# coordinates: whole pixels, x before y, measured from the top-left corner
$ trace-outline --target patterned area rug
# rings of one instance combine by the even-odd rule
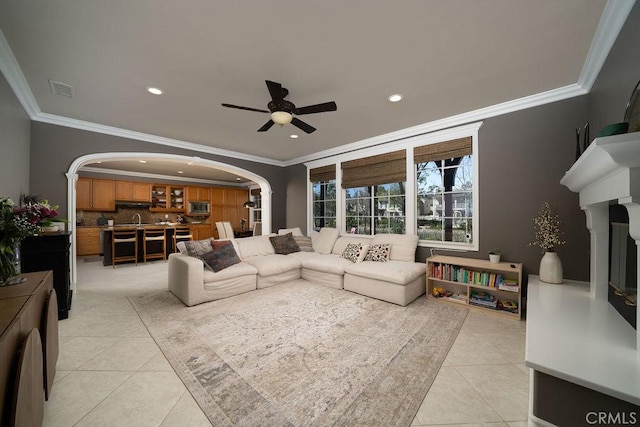
[[[167,290],[129,298],[151,334],[177,373],[214,426],[409,426],[457,335],[469,311],[427,301],[423,296],[405,308],[342,290],[338,290],[299,280],[192,307],[186,307]]]

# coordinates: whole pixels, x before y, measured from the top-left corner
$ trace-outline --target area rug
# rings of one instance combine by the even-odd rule
[[[152,336],[212,424],[217,427],[224,426],[409,426],[457,335],[467,314],[467,309],[447,306],[422,297],[406,307],[402,307],[342,290],[338,290],[299,280],[192,307],[186,307],[168,291],[157,291],[129,298]]]

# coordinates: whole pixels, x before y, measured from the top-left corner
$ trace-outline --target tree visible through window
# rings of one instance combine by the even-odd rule
[[[368,235],[384,233],[405,234],[405,182],[401,183],[395,183],[345,189],[345,195],[346,205],[345,210],[346,232],[351,233]]]
[[[466,156],[416,163],[417,193],[417,217],[418,235],[420,240],[425,240],[447,242],[472,243],[473,203],[473,167],[471,154]]]
[[[327,181],[318,181],[312,183],[313,197],[313,219],[314,229],[318,230],[323,227],[327,227],[336,228],[336,184],[335,179]]]

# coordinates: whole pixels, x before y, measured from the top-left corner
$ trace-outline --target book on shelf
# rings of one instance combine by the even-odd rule
[[[505,280],[502,274],[472,270],[450,264],[431,263],[430,265],[429,276],[433,278],[466,284],[470,284],[480,286],[484,286],[492,288],[498,288]]]

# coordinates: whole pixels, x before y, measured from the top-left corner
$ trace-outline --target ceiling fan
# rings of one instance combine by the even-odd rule
[[[280,84],[272,81],[266,80],[266,84],[272,99],[267,106],[268,110],[265,110],[222,103],[221,105],[225,107],[257,112],[270,113],[271,119],[260,128],[257,132],[263,132],[268,130],[275,124],[284,125],[290,123],[309,134],[317,129],[294,116],[332,111],[336,111],[337,107],[336,103],[332,101],[298,108],[291,102],[284,99],[290,92]]]

